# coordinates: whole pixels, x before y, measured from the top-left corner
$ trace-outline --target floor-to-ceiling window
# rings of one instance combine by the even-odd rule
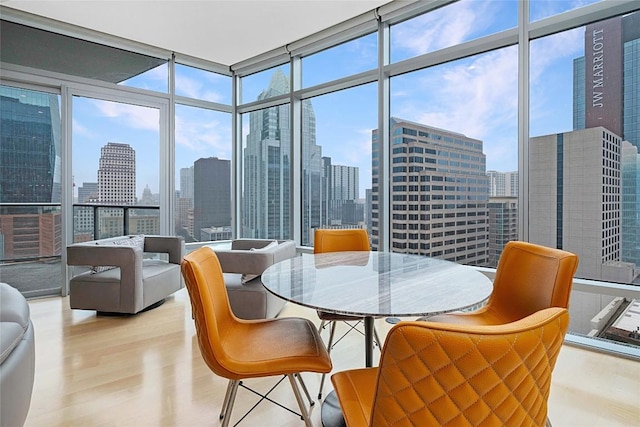
[[[301,156],[302,160],[301,219],[301,245],[313,247],[313,233],[316,228],[362,228],[371,232],[372,145],[372,134],[377,125],[377,85],[373,82],[355,86],[303,99],[300,104],[301,110]],[[377,65],[377,39],[375,33],[369,34],[302,58],[301,64],[302,78],[302,87],[307,90],[337,79],[375,69]]]
[[[160,144],[160,114],[157,108],[74,95],[73,100],[72,151],[73,199],[73,242],[79,242],[129,234],[160,234],[160,178],[159,174]]]
[[[63,246],[61,204],[61,147],[60,94],[2,85],[0,90],[0,276],[3,282],[11,283],[26,296],[36,296],[49,293],[59,293],[61,288],[60,256]]]
[[[577,252],[582,259],[572,303],[572,332],[579,336],[601,335],[633,305],[637,266],[638,156],[635,139],[638,98],[638,4],[630,1],[464,1],[391,4],[379,8],[370,23],[329,29],[313,39],[293,42],[272,61],[262,55],[256,64],[218,70],[223,78],[214,73],[195,73],[159,59],[126,54],[120,63],[145,72],[127,80],[115,82],[112,73],[98,74],[98,85],[117,83],[122,91],[175,99],[175,150],[172,155],[173,219],[170,230],[196,240],[232,237],[294,238],[302,246],[312,245],[311,231],[320,226],[369,228],[374,247],[440,257],[472,265],[495,266],[506,241],[524,239]],[[215,200],[229,200],[230,214],[215,224],[195,224],[195,200],[188,201],[197,161],[214,159],[203,170],[221,170],[218,180],[230,175],[231,192],[216,193]],[[237,83],[237,98],[232,100],[232,83]],[[163,83],[174,73],[174,86]]]
[[[202,69],[177,63],[175,67],[175,91],[178,98],[175,108],[175,169],[174,224],[173,229],[176,235],[184,236],[186,243],[204,241],[227,240],[233,237],[232,220],[232,136],[230,107],[231,101],[231,77]]]

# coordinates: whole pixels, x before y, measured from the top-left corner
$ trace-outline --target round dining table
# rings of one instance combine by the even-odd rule
[[[467,309],[480,304],[488,298],[493,288],[491,280],[475,268],[448,261],[423,256],[391,252],[360,251],[356,252],[332,252],[316,254],[304,254],[275,263],[262,273],[262,282],[267,290],[286,300],[299,305],[327,312],[362,317],[365,325],[365,366],[373,367],[373,326],[375,317],[409,317],[426,316]],[[334,393],[330,393],[323,403],[322,418],[324,425],[340,425],[341,412]]]

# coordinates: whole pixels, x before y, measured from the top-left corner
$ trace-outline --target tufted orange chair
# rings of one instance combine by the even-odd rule
[[[428,322],[401,322],[393,327],[386,338],[379,367],[350,370],[333,374],[332,381],[348,427],[383,426],[407,427],[412,426],[464,427],[469,426],[524,426],[545,426],[552,373],[570,320],[565,308],[547,308],[515,322],[501,325],[468,326]]]
[[[221,268],[215,252],[210,247],[203,247],[184,256],[181,266],[181,271],[190,297],[200,351],[205,362],[214,373],[230,380],[220,416],[224,427],[228,425],[237,390],[241,379],[286,375],[289,379],[306,425],[312,426],[295,378],[301,372],[329,373],[332,368],[331,360],[313,323],[307,319],[297,318],[282,318],[259,320],[245,320],[237,318],[231,310]]]
[[[316,229],[314,235],[314,253],[338,252],[353,251],[371,251],[368,233],[363,229]],[[328,323],[331,327],[327,348],[330,353],[333,342],[337,320],[346,322],[355,321],[362,321],[360,317],[341,315],[318,310],[317,313],[321,321],[318,331],[321,331]],[[322,392],[325,379],[325,375],[323,375],[321,381],[320,387],[318,395],[318,399],[322,399]],[[382,347],[376,330],[374,332],[375,340],[379,347]],[[349,332],[356,327],[350,325]]]
[[[427,320],[440,322],[473,325],[491,325],[513,322],[545,308],[554,307],[568,308],[573,279],[578,263],[578,256],[572,253],[521,241],[510,241],[505,246],[497,267],[494,282],[494,289],[486,305],[480,309],[472,312],[460,312],[431,316]]]

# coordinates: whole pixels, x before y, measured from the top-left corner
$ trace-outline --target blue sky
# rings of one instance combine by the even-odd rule
[[[510,47],[392,78],[390,114],[397,117],[461,133],[484,142],[488,170],[508,171],[517,169],[517,47]],[[154,192],[158,192],[159,146],[159,115],[156,109],[77,97],[74,101],[73,134],[73,157],[84,161],[72,166],[76,185],[96,181],[100,147],[109,142],[129,143],[137,152],[137,196],[147,184]],[[517,0],[507,0],[486,2],[474,0],[460,2],[391,27],[392,63],[514,27],[517,19]],[[377,127],[377,88],[375,83],[312,99],[317,122],[316,141],[322,148],[322,155],[331,157],[334,164],[360,167],[360,198],[370,186],[371,152],[371,131]],[[572,130],[572,59],[583,54],[583,29],[577,29],[531,42],[531,136]],[[178,105],[176,112],[176,178],[181,167],[190,167],[197,158],[214,156],[231,159],[231,117],[227,114]],[[303,59],[303,83],[305,87],[375,68],[377,59],[377,37],[371,35]],[[177,94],[227,104],[231,102],[230,78],[182,66],[176,71]],[[534,1],[531,8],[532,21],[592,2],[588,1]],[[166,91],[166,67],[161,67],[125,83],[133,86]],[[255,100],[261,90],[267,87],[272,70],[243,79],[243,102]],[[280,68],[288,75],[288,64]],[[248,123],[243,123],[244,136]]]

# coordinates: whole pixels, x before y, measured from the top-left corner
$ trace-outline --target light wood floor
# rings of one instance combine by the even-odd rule
[[[186,290],[182,289],[158,308],[133,317],[97,317],[93,311],[70,310],[67,298],[58,297],[29,301],[36,335],[36,369],[34,390],[26,426],[219,426],[218,417],[227,382],[213,375],[202,361],[199,351]],[[571,426],[640,426],[640,363],[564,345],[554,373],[549,412],[554,427]],[[263,403],[242,422],[240,426],[304,426],[298,417],[272,404]],[[362,367],[364,363],[363,344],[360,335],[352,333],[338,345],[333,354],[334,370]],[[234,423],[258,398],[241,389],[238,394],[232,418]],[[277,399],[296,409],[296,402],[286,380],[274,392]],[[316,319],[315,311],[288,304],[281,315],[300,315]],[[320,376],[315,374],[303,374],[312,396],[317,396]],[[249,385],[266,392],[274,380],[248,380]],[[312,409],[313,424],[320,426],[320,403]],[[390,326],[380,319],[376,325],[380,334],[386,334]],[[325,388],[328,392],[332,386],[328,380]]]

